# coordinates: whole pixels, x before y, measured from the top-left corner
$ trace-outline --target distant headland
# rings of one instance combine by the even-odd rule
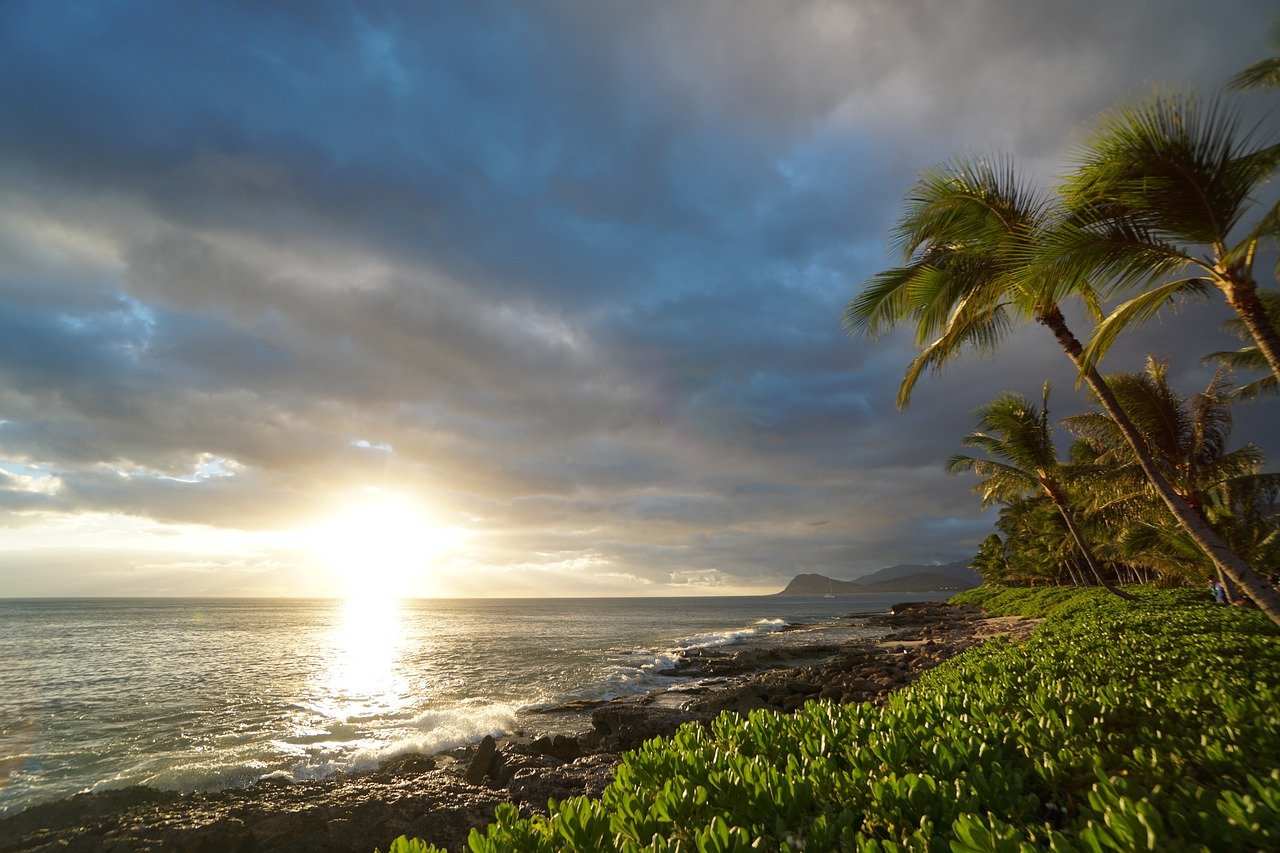
[[[777,595],[861,594],[879,592],[907,592],[958,591],[978,586],[981,582],[978,575],[968,567],[969,561],[964,560],[942,565],[925,565],[903,564],[889,567],[853,580],[838,580],[819,574],[798,574]]]

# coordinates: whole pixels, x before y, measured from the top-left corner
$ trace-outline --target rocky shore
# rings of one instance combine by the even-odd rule
[[[581,720],[577,734],[521,734],[498,741],[488,738],[473,746],[440,755],[401,755],[370,772],[307,782],[262,781],[247,788],[185,794],[138,787],[81,795],[34,807],[0,821],[0,851],[54,850],[89,851],[369,851],[405,833],[454,849],[462,847],[471,828],[488,824],[498,803],[514,802],[524,811],[545,811],[548,799],[599,794],[608,783],[622,753],[688,722],[706,723],[722,712],[745,712],[762,708],[791,713],[809,700],[881,702],[891,692],[941,662],[997,633],[1028,633],[1031,620],[989,620],[975,608],[926,603],[898,605],[886,616],[858,617],[860,625],[881,629],[878,639],[833,643],[826,639],[771,648],[707,649],[690,652],[665,674],[698,677],[692,685],[629,699],[546,708],[547,731],[564,727],[566,719]]]

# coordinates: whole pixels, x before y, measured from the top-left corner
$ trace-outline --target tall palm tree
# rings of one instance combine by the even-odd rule
[[[1131,421],[1141,431],[1159,467],[1174,490],[1207,523],[1255,561],[1272,559],[1268,529],[1276,526],[1255,510],[1267,502],[1256,499],[1280,487],[1280,475],[1260,473],[1264,459],[1257,445],[1247,444],[1233,450],[1228,448],[1232,429],[1231,390],[1222,372],[1215,376],[1204,391],[1187,399],[1168,384],[1168,363],[1149,357],[1144,374],[1125,373],[1108,376],[1106,380]],[[1104,412],[1091,412],[1065,418],[1063,422],[1090,448],[1093,466],[1106,468],[1125,479],[1125,470],[1137,467],[1130,447],[1116,423]],[[1168,530],[1168,515],[1151,511],[1149,491],[1145,508],[1142,501],[1128,501],[1124,509],[1128,532],[1120,538],[1128,548],[1150,552],[1178,543],[1178,532]],[[1230,589],[1230,578],[1222,578]]]
[[[1049,383],[1044,383],[1043,402],[1039,408],[1018,394],[1005,393],[976,411],[980,431],[972,432],[961,441],[964,446],[983,449],[990,458],[980,458],[961,454],[953,455],[945,465],[949,475],[970,471],[982,478],[973,489],[981,495],[984,508],[995,502],[1007,502],[1039,492],[1049,499],[1061,517],[1095,581],[1118,596],[1132,600],[1132,596],[1119,590],[1106,580],[1070,506],[1063,481],[1063,469],[1058,459],[1048,418]]]
[[[1237,350],[1212,352],[1205,356],[1201,361],[1216,361],[1225,368],[1237,371],[1268,371],[1268,366],[1264,356],[1256,345],[1248,345]],[[1262,396],[1280,394],[1280,381],[1269,373],[1237,388],[1231,393],[1236,400],[1247,401]],[[1280,327],[1280,294],[1268,291],[1259,293],[1272,326]],[[1234,333],[1247,341],[1251,339],[1239,318],[1222,323],[1224,329]]]
[[[1122,330],[1151,318],[1174,299],[1219,290],[1239,317],[1275,376],[1280,377],[1280,334],[1268,316],[1252,269],[1259,250],[1275,245],[1280,223],[1280,201],[1258,211],[1254,197],[1280,164],[1280,145],[1259,146],[1251,133],[1241,132],[1239,116],[1220,100],[1161,94],[1137,105],[1118,108],[1103,115],[1079,148],[1077,170],[1068,177],[1061,192],[1070,215],[1045,246],[1067,275],[1091,279],[1105,297],[1137,289],[1138,295],[1121,304],[1098,326],[1083,355],[1087,365],[1098,362]]]
[[[1234,579],[1272,620],[1280,624],[1280,597],[1204,523],[1169,485],[1152,458],[1138,429],[1130,422],[1099,372],[1083,359],[1083,347],[1067,325],[1059,301],[1076,295],[1096,317],[1098,304],[1086,278],[1057,263],[1045,263],[1043,249],[1064,219],[1049,199],[1024,187],[1008,160],[956,159],[924,171],[911,191],[894,235],[906,264],[874,275],[844,310],[843,321],[850,334],[878,337],[904,321],[914,321],[921,351],[908,368],[897,395],[898,408],[907,406],[914,386],[925,369],[937,370],[969,348],[993,349],[1017,319],[1034,321],[1047,327],[1108,414],[1112,416],[1128,440],[1144,472],[1180,524],[1217,567]]]

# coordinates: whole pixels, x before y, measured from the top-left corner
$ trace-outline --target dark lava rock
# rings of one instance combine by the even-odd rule
[[[376,846],[386,850],[393,839],[406,833],[452,849],[461,849],[471,828],[488,825],[498,804],[509,800],[507,794],[473,786],[441,769],[405,778],[379,772],[288,784],[255,785],[248,788],[182,795],[144,788],[81,795],[36,807],[0,821],[0,851],[52,849],[75,851],[251,851],[266,853],[301,851],[369,851]]]
[[[487,735],[480,741],[476,752],[464,776],[465,780],[474,785],[480,785],[490,773],[492,765],[497,755],[497,749],[496,742],[492,736]]]
[[[378,773],[397,775],[414,775],[429,772],[436,769],[436,761],[429,756],[419,753],[407,753],[387,760],[378,767]]]
[[[552,740],[547,754],[565,761],[572,761],[582,756],[582,747],[577,737],[562,735],[556,735]]]
[[[619,759],[617,755],[607,754],[597,754],[575,760],[571,763],[548,769],[523,769],[516,772],[509,789],[512,797],[520,803],[524,813],[536,812],[546,813],[548,800],[553,798],[559,801],[575,796],[598,796],[610,782]]]
[[[655,707],[628,703],[617,703],[601,706],[592,713],[592,723],[598,735],[598,750],[608,752],[622,752],[636,748],[651,738],[672,735],[681,724],[693,721],[707,724],[713,715],[699,711]]]

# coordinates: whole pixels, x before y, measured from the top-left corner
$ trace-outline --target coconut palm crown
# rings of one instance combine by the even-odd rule
[[[909,366],[897,394],[897,408],[905,408],[923,371],[936,371],[966,350],[992,351],[1018,320],[1042,320],[1045,313],[1057,313],[1059,300],[1073,292],[1083,297],[1088,305],[1097,306],[1088,287],[1065,288],[1063,278],[1044,276],[1030,261],[1043,231],[1053,219],[1054,209],[1051,199],[1021,183],[1010,160],[976,157],[954,159],[923,171],[909,194],[892,238],[906,263],[873,276],[845,309],[842,320],[850,334],[876,338],[906,319],[915,325],[915,342],[922,350]]]
[[[1254,262],[1260,250],[1275,245],[1280,222],[1280,201],[1263,208],[1254,199],[1280,162],[1280,145],[1259,145],[1254,132],[1242,131],[1239,115],[1219,98],[1203,99],[1192,95],[1158,94],[1145,101],[1105,113],[1077,150],[1077,170],[1066,179],[1061,191],[1069,215],[1043,246],[1047,259],[1069,277],[1089,278],[1105,297],[1138,291],[1101,322],[1083,353],[1086,365],[1098,362],[1123,330],[1153,317],[1170,302],[1189,295],[1204,295],[1217,289],[1240,318],[1274,374],[1280,378],[1280,335],[1268,318],[1254,278]]]

